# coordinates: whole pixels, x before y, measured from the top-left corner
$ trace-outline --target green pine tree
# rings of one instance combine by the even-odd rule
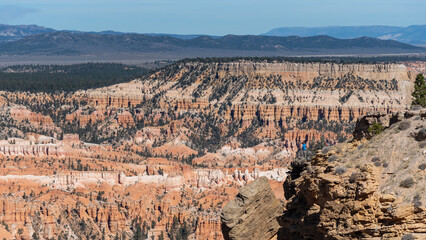
[[[412,95],[414,99],[412,103],[414,105],[421,105],[422,107],[426,107],[426,85],[423,74],[418,74],[416,78],[414,89],[414,91],[412,94]]]
[[[39,240],[38,234],[35,232],[32,234],[32,240]]]

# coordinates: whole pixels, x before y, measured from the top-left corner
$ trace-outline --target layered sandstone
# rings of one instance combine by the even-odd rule
[[[128,107],[126,108],[134,107],[143,102],[144,100],[145,93],[150,93],[141,85],[136,82],[138,81],[132,81],[134,82],[113,85],[108,87],[102,88],[82,94],[84,99],[86,99],[91,102],[97,107],[101,108],[112,107],[119,108]]]
[[[16,155],[35,156],[63,156],[65,152],[61,146],[55,143],[41,144],[37,144],[32,141],[28,140],[11,138],[7,140],[0,140],[0,154],[8,156]]]
[[[287,118],[316,120],[325,119],[332,121],[353,121],[370,110],[384,111],[399,110],[406,107],[411,101],[408,95],[412,88],[412,83],[414,75],[407,71],[406,66],[399,64],[354,64],[277,62],[269,63],[245,61],[238,61],[227,63],[210,63],[191,62],[184,64],[180,63],[175,70],[163,69],[145,79],[80,93],[96,106],[101,108],[112,107],[118,108],[133,107],[152,98],[155,93],[161,93],[156,100],[164,107],[171,106],[178,112],[191,110],[204,111],[214,111],[212,99],[218,97],[219,102],[224,103],[224,96],[231,101],[231,107],[227,112],[225,118],[244,122],[253,119],[256,115],[267,124],[271,120],[276,123]],[[236,87],[241,87],[240,92],[232,92],[229,81],[234,78]],[[265,105],[264,98],[269,95],[275,97],[275,102]],[[223,92],[216,96],[218,86],[222,87]],[[376,95],[370,95],[371,91],[375,91]],[[191,76],[191,80],[184,78]],[[181,85],[186,81],[188,85]]]
[[[293,105],[282,106],[270,105],[233,105],[232,108],[227,111],[225,115],[225,119],[241,122],[243,127],[248,127],[254,119],[258,118],[264,126],[284,125],[287,120],[292,120],[297,119],[307,121],[307,120],[316,121],[321,120],[343,122],[350,122],[354,121],[361,116],[366,115],[367,112],[376,111],[387,113],[394,111],[403,110],[406,106],[394,106],[396,107],[389,106],[383,107],[365,106],[367,107],[359,106],[345,106],[331,105],[327,106],[321,105],[313,105],[309,106]]]
[[[141,147],[141,151],[147,151],[156,156],[177,155],[181,159],[197,152],[190,144],[182,144],[181,148],[189,147],[183,152],[176,151],[170,152],[176,146],[170,142],[176,135],[167,130],[167,141],[163,139],[161,130],[170,121],[170,131],[186,131],[186,137],[195,134],[194,129],[199,115],[210,116],[210,120],[223,124],[219,126],[222,136],[231,131],[230,126],[237,126],[237,130],[233,137],[255,128],[254,134],[261,139],[279,139],[284,134],[284,144],[294,157],[304,139],[309,139],[307,144],[313,144],[323,139],[329,143],[334,143],[347,137],[355,123],[356,119],[372,111],[388,113],[406,109],[411,102],[411,93],[413,86],[414,74],[403,64],[354,64],[324,63],[269,62],[242,60],[236,60],[231,62],[212,62],[194,61],[180,62],[160,69],[155,73],[133,81],[97,89],[77,92],[75,96],[87,101],[90,111],[80,109],[67,115],[66,120],[70,122],[78,122],[81,128],[90,123],[98,123],[100,131],[112,130],[107,133],[102,133],[103,138],[111,138],[123,128],[145,126],[147,129],[139,129],[134,138]],[[310,125],[320,123],[303,136],[296,136],[290,131],[304,124]],[[313,130],[320,130],[319,125],[327,128],[327,123],[339,124],[333,129],[334,133],[328,132],[321,136]],[[172,129],[172,125],[182,116],[187,117]],[[168,145],[164,147],[158,145],[158,141]],[[150,134],[147,128],[154,130]],[[161,125],[162,128],[152,129]]]

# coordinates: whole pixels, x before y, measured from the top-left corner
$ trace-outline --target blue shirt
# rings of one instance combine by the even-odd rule
[[[304,144],[306,143],[302,144],[302,150],[307,150],[306,144]]]

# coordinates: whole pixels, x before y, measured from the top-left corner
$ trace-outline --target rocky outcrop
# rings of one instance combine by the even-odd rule
[[[426,112],[425,108],[420,110],[415,110],[395,112],[391,114],[387,114],[383,112],[369,112],[367,115],[360,118],[357,121],[355,129],[353,133],[354,138],[358,140],[365,138],[370,139],[374,136],[374,131],[382,131],[388,128],[392,125],[401,121],[411,118],[415,116],[418,118],[422,118],[426,117]]]
[[[354,133],[355,141],[326,148],[319,152],[309,161],[299,161],[293,163],[293,170],[284,185],[286,197],[289,201],[282,219],[284,236],[292,236],[284,239],[355,239],[381,237],[386,238],[399,237],[409,234],[420,239],[426,237],[426,206],[423,199],[425,195],[422,187],[425,183],[426,172],[421,167],[425,159],[422,148],[414,138],[425,124],[425,110],[418,110],[387,114],[373,113],[358,120],[358,124]],[[380,124],[386,130],[382,133],[373,131],[370,127]],[[367,141],[364,137],[371,140]]]
[[[287,200],[283,214],[279,216],[280,230],[275,229],[268,237],[277,234],[277,239],[372,239],[377,238],[394,239],[426,239],[426,210],[424,186],[426,184],[424,131],[426,122],[426,109],[419,109],[390,114],[374,113],[358,119],[353,141],[340,144],[322,149],[310,160],[299,159],[292,162],[292,169],[284,184],[284,193]],[[266,228],[249,219],[257,218],[259,212],[244,212],[244,207],[260,197],[242,198],[241,193],[224,208],[223,228],[224,236],[230,233],[265,231]],[[250,184],[244,187],[244,192],[250,191],[253,197],[262,191]],[[276,215],[261,216],[267,222]],[[272,207],[261,211],[272,211],[276,208]],[[377,132],[377,125],[383,126]]]
[[[222,231],[225,239],[244,239],[269,240],[276,234],[279,228],[278,218],[282,213],[283,208],[281,204],[272,191],[270,186],[266,177],[262,177],[244,187],[241,188],[236,198],[228,203],[223,210],[221,215],[222,227]]]
[[[353,239],[379,237],[400,237],[407,234],[421,238],[426,236],[425,208],[423,201],[424,192],[420,186],[424,184],[425,171],[418,168],[425,159],[422,150],[413,137],[425,123],[425,110],[386,114],[374,113],[359,119],[354,135],[357,141],[343,145],[338,145],[332,148],[321,151],[310,161],[294,165],[292,173],[285,183],[286,196],[289,200],[282,220],[286,236],[292,236],[292,239]],[[378,135],[370,128],[378,124],[388,131]],[[415,182],[410,177],[414,172],[417,177]],[[364,138],[372,139],[367,142]]]

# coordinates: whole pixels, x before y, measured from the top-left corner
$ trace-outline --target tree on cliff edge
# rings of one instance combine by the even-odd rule
[[[423,74],[418,74],[416,78],[414,89],[414,91],[411,95],[415,98],[414,99],[412,103],[414,105],[421,105],[422,107],[426,107],[426,85]]]

